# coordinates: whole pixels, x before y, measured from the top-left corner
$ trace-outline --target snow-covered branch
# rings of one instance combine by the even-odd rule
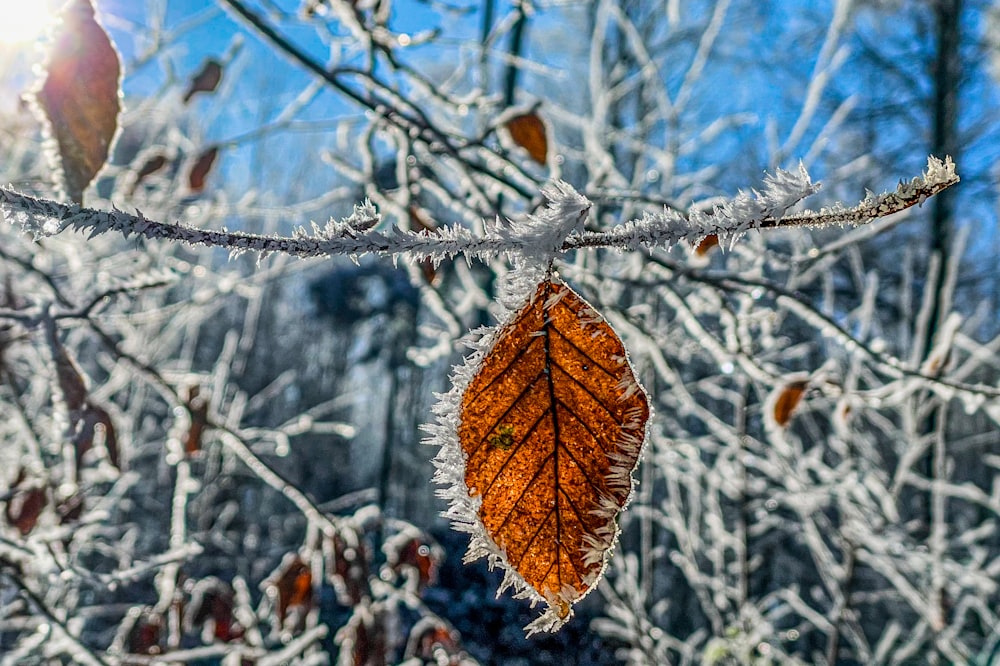
[[[569,185],[558,181],[543,191],[550,202],[546,209],[524,221],[494,221],[481,236],[462,226],[446,226],[433,231],[412,232],[393,225],[381,232],[375,228],[382,219],[369,202],[356,206],[352,215],[338,222],[332,220],[323,227],[314,224],[311,233],[301,228],[290,237],[204,229],[149,220],[139,210],[133,215],[120,210],[102,211],[38,198],[0,187],[0,207],[6,220],[36,234],[47,236],[69,229],[89,232],[91,237],[114,231],[127,238],[134,235],[227,249],[235,255],[253,251],[262,257],[275,252],[302,258],[339,255],[359,256],[368,254],[438,261],[459,255],[482,260],[506,253],[531,254],[552,248],[567,251],[583,247],[602,247],[632,250],[655,246],[670,246],[681,241],[694,241],[713,233],[730,243],[748,230],[801,226],[854,225],[866,223],[918,204],[959,181],[952,159],[930,157],[924,174],[901,184],[895,191],[876,196],[872,194],[853,208],[839,205],[819,210],[788,214],[788,210],[819,189],[801,166],[797,173],[780,170],[765,179],[763,191],[740,192],[737,196],[707,211],[695,209],[686,214],[669,209],[628,222],[607,231],[577,233],[589,203]],[[553,232],[561,232],[562,238],[553,238]]]

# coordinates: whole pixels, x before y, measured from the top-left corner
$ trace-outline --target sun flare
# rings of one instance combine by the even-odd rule
[[[24,43],[36,40],[41,37],[54,18],[56,13],[53,8],[53,3],[46,0],[0,0],[0,43]]]

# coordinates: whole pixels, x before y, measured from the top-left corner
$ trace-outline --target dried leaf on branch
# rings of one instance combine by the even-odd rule
[[[16,527],[21,536],[25,536],[33,530],[47,503],[46,489],[40,479],[29,477],[25,469],[21,468],[6,494],[5,505],[5,516],[8,524]]]
[[[780,387],[771,395],[768,402],[770,415],[778,426],[785,428],[790,422],[795,412],[809,387],[809,380],[793,380]]]
[[[649,410],[646,394],[637,382],[620,339],[596,311],[565,284],[546,279],[516,316],[495,334],[494,341],[461,397],[458,438],[464,460],[465,497],[455,497],[452,512],[460,526],[474,533],[467,560],[489,554],[491,565],[499,565],[507,571],[502,589],[512,584],[522,595],[547,602],[548,611],[527,629],[531,632],[556,630],[572,615],[571,606],[593,589],[601,576],[618,534],[617,516],[629,500],[633,487],[632,476],[644,439]]]
[[[547,162],[548,152],[548,139],[545,124],[537,113],[533,112],[526,113],[512,117],[504,125],[509,133],[512,141],[525,150],[533,160],[544,166]]]

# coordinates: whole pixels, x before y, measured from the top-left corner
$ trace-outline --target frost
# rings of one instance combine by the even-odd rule
[[[234,253],[253,252],[261,256],[275,252],[300,257],[343,255],[356,257],[367,254],[430,260],[435,264],[462,253],[467,259],[484,259],[505,254],[520,258],[529,266],[543,265],[563,251],[584,247],[611,247],[630,250],[671,245],[683,240],[693,242],[713,233],[730,246],[749,230],[797,226],[822,226],[832,224],[863,224],[915,205],[959,181],[951,158],[943,161],[930,157],[926,173],[899,186],[895,192],[868,198],[853,209],[838,206],[818,212],[788,213],[791,208],[818,190],[802,166],[797,172],[779,170],[765,177],[763,189],[744,192],[705,211],[697,206],[686,214],[670,209],[644,216],[603,232],[586,232],[582,229],[592,203],[563,181],[555,181],[541,191],[549,203],[540,213],[508,222],[499,220],[485,222],[483,235],[478,236],[462,225],[443,226],[431,232],[404,231],[394,226],[383,232],[374,231],[381,219],[369,200],[357,206],[352,214],[339,222],[330,221],[323,227],[313,224],[310,232],[298,227],[291,237],[257,235],[238,232],[204,230],[179,224],[165,224],[116,210],[105,212],[40,199],[0,187],[0,204],[5,218],[34,233],[52,234],[70,228],[96,235],[110,232],[226,248]]]

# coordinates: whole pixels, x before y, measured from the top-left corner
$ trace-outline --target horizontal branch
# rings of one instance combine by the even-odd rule
[[[131,214],[116,209],[101,211],[34,197],[0,187],[0,208],[5,219],[37,235],[50,236],[68,229],[89,232],[91,237],[109,232],[222,248],[235,255],[250,251],[263,257],[274,252],[302,258],[339,255],[359,256],[368,254],[439,261],[462,254],[470,259],[486,259],[505,254],[538,254],[540,243],[545,251],[564,252],[588,246],[631,250],[696,241],[712,233],[730,242],[752,229],[864,224],[918,204],[959,181],[953,161],[930,157],[924,174],[898,186],[895,191],[876,196],[872,194],[855,207],[837,206],[787,215],[788,210],[819,189],[801,166],[797,174],[781,170],[765,179],[763,191],[740,192],[736,197],[707,211],[692,210],[686,215],[669,208],[600,232],[580,232],[582,217],[589,211],[590,203],[566,183],[557,182],[543,190],[550,203],[540,214],[518,221],[496,220],[481,236],[464,227],[451,225],[433,231],[412,232],[393,225],[383,232],[375,229],[382,219],[369,202],[356,206],[353,214],[340,222],[330,221],[322,228],[314,224],[311,235],[301,228],[287,237],[202,229],[177,223],[170,224],[150,220],[141,213]],[[553,231],[564,234],[553,239]]]

